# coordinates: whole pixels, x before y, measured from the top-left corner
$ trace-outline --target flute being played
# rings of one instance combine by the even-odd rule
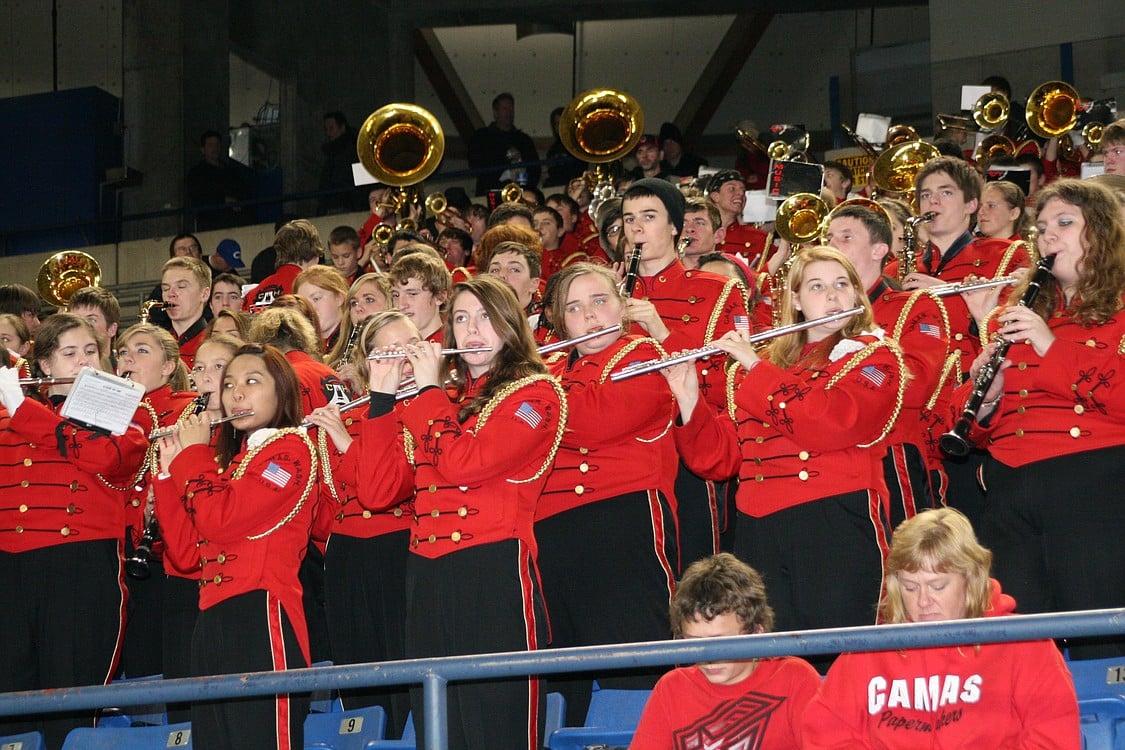
[[[40,377],[38,378],[23,378],[19,379],[19,385],[25,387],[37,387],[72,384],[76,381],[74,377]]]
[[[722,353],[722,349],[712,346],[689,351],[667,358],[636,363],[610,375],[610,379],[615,382],[620,381],[682,363]],[[842,319],[849,318],[863,312],[863,308],[859,306],[818,318],[764,331],[750,336],[747,343],[754,344]]]
[[[950,296],[966,292],[977,291],[990,288],[1015,284],[1019,279],[1015,276],[1006,276],[995,279],[990,279],[973,282],[964,282],[940,285],[932,287],[928,291],[940,297]]]
[[[155,440],[170,436],[179,430],[178,424],[172,426],[152,431],[149,436],[149,440]],[[253,411],[249,411],[231,415],[212,420],[209,425],[212,427],[241,418],[255,415]]]
[[[593,331],[576,337],[544,345],[537,348],[540,355],[552,353],[611,333],[618,333],[621,329],[621,325],[616,324],[597,331]]]
[[[491,347],[472,347],[468,348],[461,348],[445,349],[441,350],[441,355],[446,356],[479,353],[485,353],[493,351]],[[392,352],[378,352],[367,355],[367,360],[374,361],[386,359],[403,358],[408,354],[404,351],[394,351]]]

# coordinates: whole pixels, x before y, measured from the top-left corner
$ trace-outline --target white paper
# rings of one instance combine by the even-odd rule
[[[859,136],[874,144],[883,144],[886,140],[886,133],[892,122],[892,118],[874,114],[860,113],[858,117],[855,132]]]
[[[64,417],[107,431],[114,435],[123,435],[132,421],[136,410],[146,391],[142,384],[85,366],[80,372],[71,388],[60,414]]]
[[[762,223],[774,221],[777,209],[777,202],[768,198],[766,190],[748,191],[744,194],[746,198],[741,216],[742,223]]]
[[[961,100],[960,109],[965,110],[972,110],[978,99],[983,95],[991,93],[992,89],[990,86],[975,86],[963,85],[961,91]]]
[[[357,186],[372,184],[377,184],[379,181],[366,170],[362,163],[358,162],[352,164],[353,184]]]
[[[1104,173],[1105,167],[1103,162],[1083,162],[1081,165],[1081,178],[1085,179],[1099,175]]]

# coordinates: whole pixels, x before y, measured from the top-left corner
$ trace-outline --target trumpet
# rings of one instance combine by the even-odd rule
[[[60,385],[73,384],[77,378],[71,377],[40,377],[38,378],[23,378],[19,379],[19,385],[25,387],[48,387],[56,385]]]
[[[150,433],[149,440],[156,440],[171,436],[179,430],[179,425],[174,425],[169,427],[155,430]],[[211,427],[238,419],[243,417],[254,416],[254,412],[251,411],[227,416],[212,420],[210,424]]]
[[[446,356],[479,353],[485,353],[493,351],[491,347],[471,347],[469,348],[454,348],[441,350],[441,355]],[[367,361],[376,361],[388,359],[404,358],[407,356],[407,352],[400,350],[399,351],[371,353],[367,357]]]
[[[943,297],[1001,286],[1011,285],[1017,283],[1018,278],[1014,276],[1005,276],[1000,278],[969,282],[964,282],[947,284],[930,287],[929,292],[939,297]]]
[[[675,365],[723,353],[722,349],[713,346],[699,348],[666,358],[634,363],[610,375],[610,380],[615,382],[627,379]],[[835,321],[852,317],[865,311],[861,305],[853,308],[814,319],[772,329],[750,336],[748,342],[752,345]]]

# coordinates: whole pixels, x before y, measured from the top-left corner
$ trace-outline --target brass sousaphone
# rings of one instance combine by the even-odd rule
[[[83,288],[93,286],[99,286],[102,273],[97,259],[81,251],[71,250],[57,253],[49,257],[41,266],[37,275],[37,285],[40,297],[53,306],[61,308],[66,307],[74,293]]]
[[[1074,128],[1078,121],[1079,109],[1079,97],[1077,91],[1067,83],[1060,81],[1049,81],[1039,86],[1029,95],[1026,107],[1026,117],[1027,125],[1035,135],[1045,139],[1058,137]]]
[[[359,160],[368,173],[381,183],[399,189],[390,202],[397,212],[409,202],[421,203],[419,191],[410,189],[422,182],[436,170],[444,154],[445,144],[444,134],[439,122],[429,111],[416,105],[405,103],[391,103],[376,110],[364,122],[357,135],[357,153]],[[387,242],[394,230],[386,223],[376,226],[376,239],[381,245]],[[445,209],[444,196],[432,200],[427,204],[435,214]]]
[[[883,151],[872,167],[872,182],[881,193],[909,194],[913,192],[915,176],[925,163],[941,155],[933,145],[920,140],[904,142]]]
[[[559,139],[570,154],[580,161],[594,165],[594,169],[587,172],[585,178],[593,196],[589,211],[595,217],[597,208],[606,200],[614,196],[612,176],[609,165],[632,152],[643,135],[644,115],[639,103],[628,93],[612,89],[592,89],[581,93],[570,102],[562,114],[559,123]]]

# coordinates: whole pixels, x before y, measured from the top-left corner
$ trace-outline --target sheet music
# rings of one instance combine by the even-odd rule
[[[99,371],[88,366],[80,371],[60,412],[63,417],[107,431],[114,435],[124,435],[145,392],[142,384]]]

